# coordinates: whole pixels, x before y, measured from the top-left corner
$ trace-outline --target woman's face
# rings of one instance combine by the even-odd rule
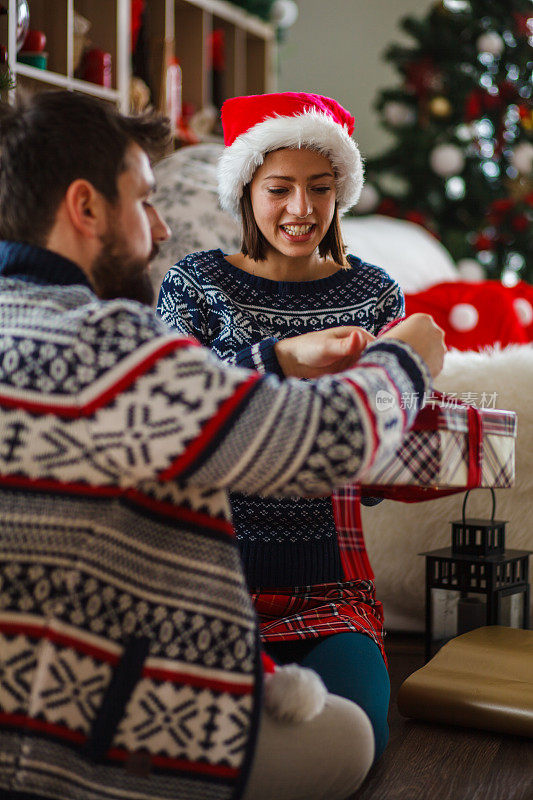
[[[330,162],[325,156],[308,149],[282,149],[267,154],[263,163],[256,171],[250,186],[250,195],[255,221],[271,248],[289,257],[304,257],[312,254],[326,234],[334,215],[336,194],[334,173]]]

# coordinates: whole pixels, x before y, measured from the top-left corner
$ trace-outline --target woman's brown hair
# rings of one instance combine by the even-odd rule
[[[242,223],[242,235],[241,252],[255,261],[266,261],[268,243],[257,225],[253,212],[250,191],[250,183],[244,187],[240,203],[240,207]],[[333,217],[328,230],[318,246],[320,256],[325,259],[329,254],[334,262],[345,268],[351,267],[344,256],[346,248],[342,240],[338,211],[338,206],[336,201]]]

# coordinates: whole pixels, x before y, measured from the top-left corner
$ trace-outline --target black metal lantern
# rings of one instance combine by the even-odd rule
[[[465,494],[461,520],[452,521],[452,547],[421,553],[426,559],[426,614],[425,649],[426,661],[430,659],[435,642],[441,645],[455,636],[485,625],[529,628],[529,594],[528,571],[530,551],[505,550],[505,521],[495,520],[495,495],[492,489],[492,514],[490,520],[465,517],[466,507],[469,491]]]

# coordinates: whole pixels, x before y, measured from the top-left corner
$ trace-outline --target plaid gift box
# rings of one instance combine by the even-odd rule
[[[509,487],[514,484],[515,462],[516,413],[493,409],[479,409],[459,402],[447,403],[443,395],[437,393],[418,414],[414,424],[397,453],[385,466],[369,468],[363,478],[364,495],[378,495],[404,500],[419,500],[430,499],[429,490],[437,490],[433,497],[477,487]],[[404,491],[400,487],[413,487]]]

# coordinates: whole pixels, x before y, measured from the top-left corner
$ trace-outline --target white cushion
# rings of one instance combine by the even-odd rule
[[[344,240],[349,252],[354,254],[366,261],[384,268],[400,285],[406,293],[415,293],[421,291],[436,283],[459,280],[460,276],[449,253],[435,238],[419,225],[403,220],[377,215],[372,215],[359,218],[344,217],[341,224]]]

